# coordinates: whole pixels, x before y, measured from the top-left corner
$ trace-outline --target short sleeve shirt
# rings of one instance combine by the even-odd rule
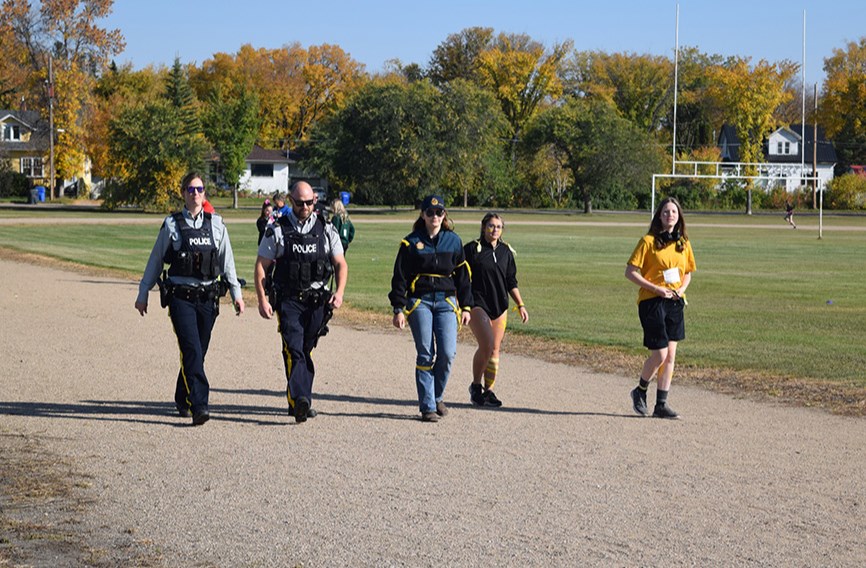
[[[676,242],[671,242],[661,249],[655,248],[653,235],[647,234],[639,241],[627,263],[640,269],[642,276],[654,285],[677,290],[681,285],[684,275],[697,270],[690,241],[686,240],[683,251],[677,251]],[[655,297],[652,292],[641,287],[639,291],[638,302]]]

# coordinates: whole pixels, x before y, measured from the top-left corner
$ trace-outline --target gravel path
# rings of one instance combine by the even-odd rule
[[[172,398],[179,354],[169,321],[152,294],[150,314],[142,319],[133,307],[137,284],[0,260],[6,281],[0,296],[0,379],[2,430],[40,436],[49,450],[70,459],[89,476],[91,505],[80,514],[82,530],[110,543],[131,539],[153,543],[168,566],[504,566],[647,565],[866,566],[866,421],[801,409],[766,405],[675,385],[670,402],[685,418],[674,422],[639,418],[631,412],[628,395],[635,378],[591,373],[584,369],[504,354],[498,392],[506,405],[500,410],[479,410],[467,405],[471,346],[461,344],[446,397],[452,412],[437,425],[419,422],[413,378],[414,352],[408,331],[363,332],[336,324],[316,352],[318,367],[314,404],[320,416],[299,426],[288,419],[275,325],[251,311],[237,319],[226,306],[217,323],[207,364],[212,385],[210,422],[197,429],[174,415]]]

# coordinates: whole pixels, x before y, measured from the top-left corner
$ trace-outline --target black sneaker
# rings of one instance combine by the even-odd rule
[[[193,426],[197,426],[202,425],[207,422],[210,418],[208,410],[204,410],[193,414],[192,418],[192,422]]]
[[[483,392],[482,385],[478,384],[472,383],[469,388],[470,398],[471,403],[476,406],[484,406],[486,401]]]
[[[318,413],[315,409],[311,408],[309,408],[306,414],[307,418],[310,419],[315,418],[318,414]]]
[[[672,419],[679,419],[679,415],[666,403],[660,405],[658,404],[655,405],[653,413],[653,417],[657,418]]]
[[[308,413],[311,408],[310,401],[304,397],[300,397],[295,401],[294,410],[294,416],[297,423],[301,423],[306,421],[308,417]]]
[[[639,388],[640,387],[635,387],[630,393],[633,404],[633,408],[636,413],[642,416],[646,416],[648,412],[646,400],[646,391]]]
[[[485,406],[496,407],[502,407],[502,402],[496,397],[495,393],[491,390],[485,390],[483,396]]]

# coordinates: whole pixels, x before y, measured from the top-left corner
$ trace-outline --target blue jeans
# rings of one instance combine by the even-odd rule
[[[456,353],[458,324],[456,298],[443,292],[427,293],[419,298],[411,298],[408,307],[408,322],[414,338],[417,353],[415,377],[419,401],[420,411],[424,413],[436,411],[436,403],[442,400],[449,377],[453,360]]]

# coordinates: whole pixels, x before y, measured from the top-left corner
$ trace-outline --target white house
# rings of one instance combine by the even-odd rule
[[[240,189],[259,193],[263,195],[270,195],[277,192],[288,193],[290,181],[290,166],[296,162],[293,158],[287,157],[286,152],[279,150],[269,150],[255,145],[247,157],[245,169],[240,178],[239,185]]]
[[[834,147],[825,137],[823,130],[819,125],[817,132],[817,155],[815,151],[814,137],[815,131],[814,126],[807,125],[803,133],[799,124],[793,124],[789,127],[782,127],[769,134],[763,146],[764,161],[756,165],[760,175],[775,179],[767,180],[766,186],[771,187],[775,184],[784,183],[787,190],[791,192],[803,185],[811,185],[811,180],[805,179],[813,177],[813,160],[817,157],[818,190],[824,190],[828,182],[832,180],[837,159]],[[729,125],[723,125],[718,141],[723,163],[723,171],[730,173],[739,173],[747,166],[739,160],[739,141],[735,128]]]

